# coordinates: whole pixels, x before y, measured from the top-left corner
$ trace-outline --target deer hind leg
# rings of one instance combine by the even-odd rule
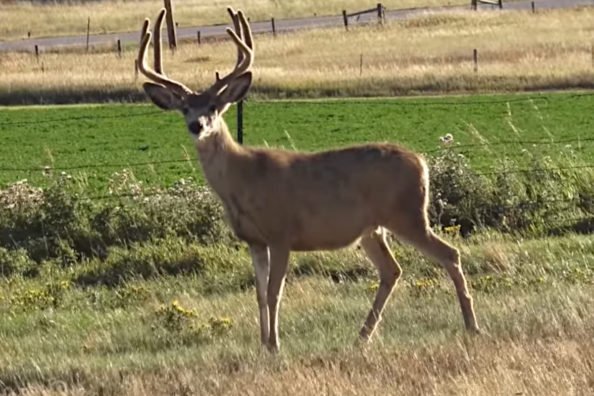
[[[384,307],[401,275],[402,271],[400,266],[393,256],[388,247],[385,238],[385,231],[382,227],[376,230],[363,236],[360,242],[362,247],[370,260],[376,267],[379,273],[380,283],[371,309],[359,334],[361,339],[365,341],[370,340],[380,320]]]
[[[261,341],[262,345],[267,345],[269,338],[269,312],[267,302],[267,291],[270,267],[269,262],[269,252],[267,246],[253,245],[249,246],[256,277],[256,289],[259,314]]]
[[[441,264],[447,271],[454,284],[459,301],[465,325],[467,330],[475,332],[479,332],[473,305],[473,301],[468,289],[467,283],[460,262],[460,255],[458,250],[437,236],[430,228],[425,216],[423,214],[407,224],[406,221],[402,221],[399,226],[391,229],[398,238],[409,243],[417,248],[426,255],[432,258]]]

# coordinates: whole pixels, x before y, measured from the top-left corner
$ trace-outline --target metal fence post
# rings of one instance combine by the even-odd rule
[[[237,139],[238,143],[243,144],[243,100],[242,100],[237,103]]]

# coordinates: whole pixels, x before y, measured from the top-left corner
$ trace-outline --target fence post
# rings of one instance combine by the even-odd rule
[[[164,0],[164,4],[166,9],[166,22],[168,35],[169,47],[174,52],[177,46],[176,29],[173,16],[173,11],[172,0]]]
[[[383,24],[384,22],[384,8],[381,2],[377,4],[378,22],[379,24]]]
[[[239,144],[243,144],[243,100],[242,100],[237,103],[237,140]]]
[[[360,57],[360,76],[362,76],[363,68],[363,55],[361,52]]]
[[[120,59],[122,55],[122,51],[121,40],[119,39],[117,39],[117,48],[118,56]]]
[[[275,19],[273,16],[271,19],[271,24],[273,36],[276,37],[276,32]]]
[[[477,0],[471,0],[471,10],[476,10],[478,9],[477,4]]]
[[[39,63],[39,48],[37,44],[34,47],[36,59],[37,63]]]
[[[86,49],[87,53],[89,51],[90,27],[90,17],[88,17],[87,29],[86,40]]]
[[[473,53],[474,67],[474,71],[475,73],[478,72],[478,50],[474,48]]]
[[[535,13],[535,2],[533,1],[532,0],[531,5],[532,13]]]
[[[199,29],[197,32],[197,41],[198,45],[201,45],[201,32]]]
[[[346,10],[342,10],[343,20],[345,28],[348,32],[348,19],[347,12]]]
[[[503,9],[503,3],[502,1],[504,0],[498,0],[498,3],[499,9]]]
[[[137,81],[139,72],[139,68],[138,59],[135,59],[134,62],[134,69],[135,81]]]

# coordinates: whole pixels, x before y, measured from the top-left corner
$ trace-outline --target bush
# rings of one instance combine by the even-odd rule
[[[26,180],[15,183],[0,191],[0,274],[4,276],[20,275],[35,276],[38,272],[39,263],[46,261],[68,267],[84,265],[84,270],[76,271],[77,283],[114,285],[135,276],[146,278],[166,274],[199,273],[212,281],[211,291],[225,283],[245,287],[253,282],[251,271],[245,272],[243,264],[237,262],[233,257],[244,259],[247,255],[226,254],[225,249],[236,249],[243,245],[236,240],[225,223],[223,209],[218,199],[207,189],[190,180],[181,180],[168,188],[148,188],[138,181],[129,170],[115,173],[108,185],[108,194],[100,199],[90,197],[86,184],[65,174],[51,176],[49,187],[42,189],[31,186]],[[429,212],[432,225],[445,230],[452,230],[465,236],[482,229],[532,236],[573,232],[591,232],[594,228],[594,170],[580,167],[570,149],[561,152],[558,160],[525,151],[526,171],[518,170],[519,164],[503,157],[496,169],[487,173],[477,172],[455,145],[449,145],[429,159],[431,192]],[[343,274],[341,268],[320,256],[304,256],[297,266],[296,275],[324,271],[333,278],[346,277],[356,278],[366,274],[367,269],[355,269],[352,274]],[[323,266],[317,262],[321,259],[326,262]]]
[[[168,189],[148,189],[139,187],[132,177],[127,178],[128,186],[119,185],[118,189],[111,190],[112,194],[97,200],[90,199],[83,185],[67,175],[60,175],[44,190],[31,187],[26,181],[18,182],[0,192],[0,245],[8,249],[24,249],[29,257],[38,262],[58,257],[64,266],[71,266],[78,262],[97,257],[104,259],[111,246],[127,246],[133,243],[165,238],[169,236],[181,237],[188,242],[207,244],[232,241],[232,236],[224,223],[222,207],[211,193],[205,188],[183,180]]]
[[[525,153],[529,160],[529,165],[520,168],[518,164],[503,158],[495,169],[487,174],[482,174],[473,170],[465,156],[458,153],[455,146],[443,149],[438,156],[429,159],[431,184],[430,217],[432,224],[442,228],[458,225],[462,235],[467,235],[477,229],[494,229],[501,232],[538,235],[546,235],[568,220],[573,221],[574,228],[568,226],[567,230],[580,231],[575,227],[583,221],[584,215],[592,214],[594,195],[594,173],[590,170],[585,170],[571,161],[553,161],[550,157]]]
[[[237,251],[225,245],[210,245],[190,244],[182,238],[168,238],[148,242],[132,244],[127,248],[117,247],[110,249],[108,257],[104,260],[95,260],[82,268],[74,278],[74,282],[82,286],[99,285],[115,286],[132,279],[148,279],[166,275],[174,275],[195,274],[201,276],[201,288],[206,292],[212,292],[229,287],[246,288],[254,283],[250,264],[246,254],[237,254]]]

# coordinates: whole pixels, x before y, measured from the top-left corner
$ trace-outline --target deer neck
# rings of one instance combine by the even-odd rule
[[[196,146],[202,168],[208,183],[223,200],[229,193],[228,183],[229,173],[233,168],[230,164],[245,154],[245,149],[234,140],[229,131],[225,122],[222,118],[220,121],[220,127],[206,136],[199,138],[196,142]]]

